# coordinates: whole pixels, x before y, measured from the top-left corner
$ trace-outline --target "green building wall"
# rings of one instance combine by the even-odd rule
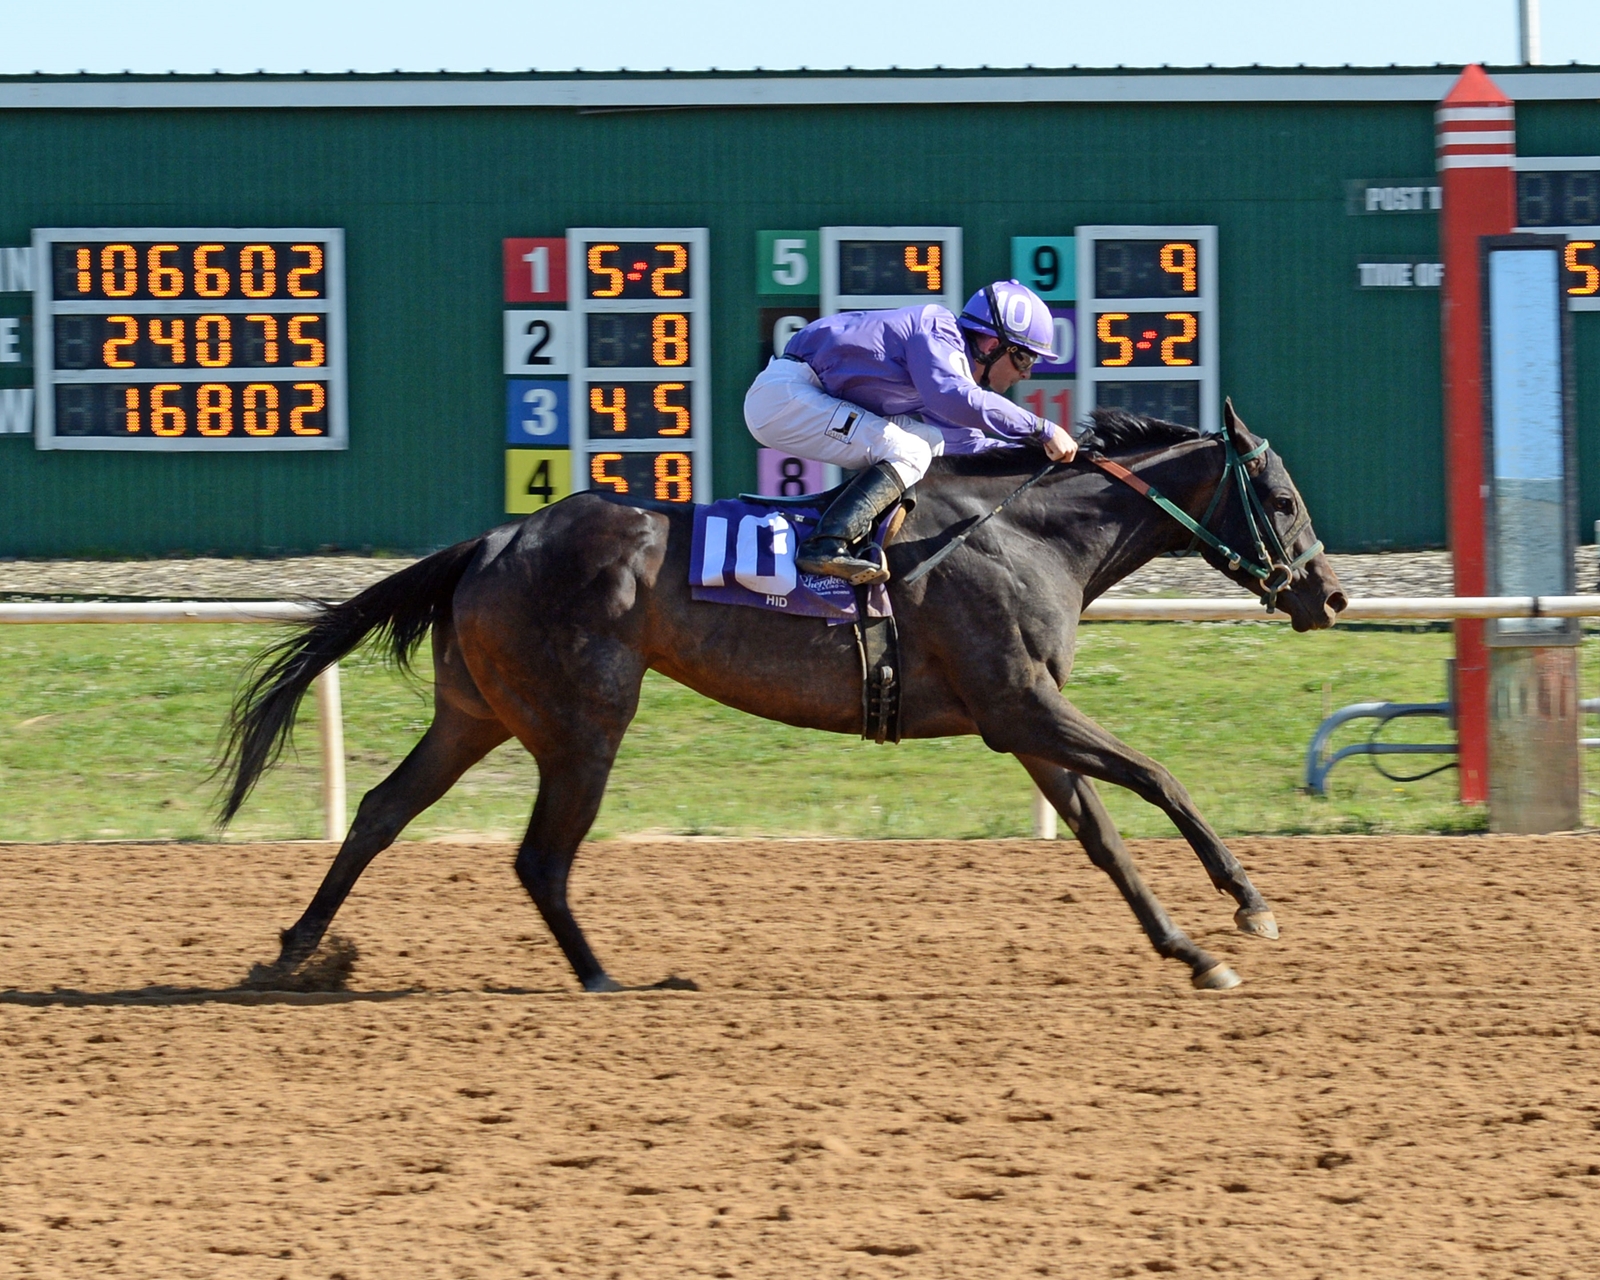
[[[1285,455],[1332,550],[1443,545],[1444,527],[1438,292],[1357,290],[1355,263],[1387,257],[1437,258],[1437,215],[1349,216],[1345,180],[1416,178],[1433,172],[1432,104],[1403,102],[746,107],[588,112],[555,109],[0,110],[0,244],[25,245],[34,226],[341,226],[346,231],[350,446],[344,453],[222,455],[36,451],[29,437],[0,437],[0,555],[266,553],[327,547],[414,550],[447,544],[504,520],[501,238],[560,234],[569,226],[708,226],[711,237],[715,491],[727,495],[754,482],[754,454],[739,404],[758,363],[755,233],[761,229],[850,224],[954,224],[964,227],[966,286],[1008,274],[1010,236],[1064,234],[1089,223],[1215,223],[1219,229],[1222,384],[1244,417]],[[1584,529],[1600,514],[1600,314],[1576,317]],[[1600,103],[1548,102],[1519,105],[1519,149],[1524,155],[1600,153]],[[26,311],[22,295],[0,295],[0,309]]]

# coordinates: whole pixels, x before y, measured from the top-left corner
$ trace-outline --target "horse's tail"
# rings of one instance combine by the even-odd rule
[[[250,664],[246,684],[236,696],[228,720],[226,741],[217,770],[227,785],[218,813],[225,826],[236,814],[263,773],[275,763],[290,740],[300,700],[318,675],[375,633],[401,669],[408,669],[416,647],[435,625],[449,619],[454,591],[482,543],[482,537],[448,547],[387,577],[341,604],[319,603],[315,616],[292,634],[264,650]]]

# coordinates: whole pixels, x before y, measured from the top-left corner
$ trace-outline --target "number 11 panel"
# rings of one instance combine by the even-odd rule
[[[573,487],[649,500],[686,503],[711,499],[709,261],[706,228],[571,228],[567,234],[568,297],[572,318],[571,416]]]
[[[1214,226],[1122,226],[1078,226],[1076,240],[1079,310],[1077,363],[1081,414],[1102,406],[1170,420],[1214,433],[1222,428],[1218,355],[1217,230]]]

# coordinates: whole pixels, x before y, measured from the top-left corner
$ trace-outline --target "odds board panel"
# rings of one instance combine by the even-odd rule
[[[36,440],[39,449],[233,452],[237,451],[344,449],[347,443],[343,233],[333,228],[123,228],[40,228],[33,232]]]
[[[849,226],[821,228],[821,309],[824,316],[844,311],[895,309],[927,302],[939,302],[954,313],[959,313],[965,301],[962,291],[962,231],[961,227]]]
[[[573,489],[593,489],[666,502],[711,501],[709,234],[706,228],[575,228],[567,230],[568,293],[572,333],[570,390]]]
[[[1087,414],[1097,407],[1118,408],[1216,432],[1221,429],[1217,309],[1217,229],[1213,226],[1123,226],[1081,226],[1076,229],[1078,303],[1078,388],[1080,413]]]

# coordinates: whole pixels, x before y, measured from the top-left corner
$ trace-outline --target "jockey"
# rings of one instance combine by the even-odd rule
[[[845,312],[814,321],[790,339],[785,350],[754,381],[743,403],[748,428],[760,443],[792,455],[859,470],[822,516],[816,532],[799,546],[795,565],[804,572],[840,577],[855,585],[886,581],[890,575],[880,547],[853,547],[870,535],[879,517],[926,472],[934,455],[976,452],[1008,442],[1037,443],[1053,461],[1070,461],[1078,448],[1066,430],[999,395],[1028,376],[1036,357],[1053,358],[1054,323],[1045,302],[1015,279],[988,285],[970,297],[958,318],[934,303],[887,311]]]

